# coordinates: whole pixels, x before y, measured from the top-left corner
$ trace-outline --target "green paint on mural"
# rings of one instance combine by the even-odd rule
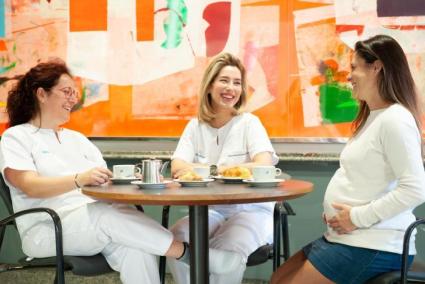
[[[83,87],[81,97],[78,102],[74,105],[71,111],[72,112],[78,111],[78,110],[82,109],[86,98],[86,89],[87,88]]]
[[[353,121],[357,114],[359,109],[358,102],[352,98],[352,94],[351,89],[343,85],[336,83],[327,83],[319,86],[319,90],[320,96],[319,100],[320,104],[320,109],[324,125],[325,124],[334,123],[349,122]]]
[[[187,21],[187,7],[184,1],[180,0],[176,1],[177,0],[167,0],[167,8],[169,12],[169,15],[164,22],[163,26],[166,36],[166,40],[160,46],[167,49],[175,48],[179,46],[182,40],[182,34],[184,25],[186,25]]]
[[[16,62],[13,62],[7,66],[0,66],[0,74],[6,73],[7,72],[12,69],[16,67]]]
[[[352,91],[349,87],[348,80],[349,72],[345,70],[339,70],[339,64],[333,57],[325,60],[320,61],[318,65],[318,70],[321,75],[314,76],[311,80],[312,85],[318,85],[319,99],[321,115],[323,124],[329,124],[346,122],[350,122],[354,120],[358,112],[359,108],[358,102],[352,97]]]

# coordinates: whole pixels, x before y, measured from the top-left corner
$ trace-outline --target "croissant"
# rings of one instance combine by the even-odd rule
[[[179,180],[184,181],[201,181],[203,180],[201,176],[198,175],[194,172],[190,171],[179,177]]]
[[[240,167],[239,166],[235,167],[229,168],[223,171],[222,175],[225,177],[236,177],[240,178],[247,179],[251,177],[251,173],[249,169],[244,167]]]

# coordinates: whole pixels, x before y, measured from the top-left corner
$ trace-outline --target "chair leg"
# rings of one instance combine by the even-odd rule
[[[288,221],[288,214],[287,216],[286,214],[281,216],[282,233],[283,243],[283,257],[286,262],[289,259],[290,253],[289,234]]]
[[[280,226],[281,220],[280,216],[281,212],[280,208],[281,204],[276,204],[274,212],[273,233],[273,262],[273,271],[275,271],[280,264],[281,245],[280,236]]]
[[[165,284],[165,280],[166,262],[166,257],[164,256],[160,256],[159,265],[160,282],[161,284]],[[166,228],[168,228],[169,218],[169,212],[170,206],[163,206],[162,219],[162,226]]]
[[[141,212],[144,212],[143,206],[139,205],[135,205],[136,209]]]
[[[6,226],[2,226],[0,229],[0,250],[1,250],[3,243],[4,238],[6,230]]]

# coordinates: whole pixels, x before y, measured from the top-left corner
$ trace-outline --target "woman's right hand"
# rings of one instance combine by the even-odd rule
[[[78,174],[77,178],[76,179],[77,183],[81,186],[90,185],[100,185],[105,183],[109,181],[109,179],[113,176],[111,171],[109,169],[100,167],[96,167],[89,170],[85,172]]]
[[[193,171],[193,169],[188,167],[189,168],[186,168],[180,169],[175,172],[173,176],[173,178],[177,179],[181,176],[182,176],[188,172]]]

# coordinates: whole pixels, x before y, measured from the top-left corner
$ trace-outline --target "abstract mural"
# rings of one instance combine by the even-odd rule
[[[358,104],[352,97],[349,81],[350,58],[355,41],[380,33],[392,35],[399,40],[406,52],[420,93],[425,93],[425,41],[417,41],[425,36],[425,4],[420,0],[231,0],[0,0],[0,133],[7,125],[5,110],[7,93],[17,77],[38,62],[53,58],[62,58],[70,67],[81,93],[80,103],[76,107],[67,126],[92,137],[130,137],[135,136],[178,137],[189,119],[196,116],[199,85],[203,71],[212,57],[224,51],[238,55],[246,66],[249,89],[246,110],[259,116],[271,137],[348,137],[351,132],[350,124],[358,111]]]

